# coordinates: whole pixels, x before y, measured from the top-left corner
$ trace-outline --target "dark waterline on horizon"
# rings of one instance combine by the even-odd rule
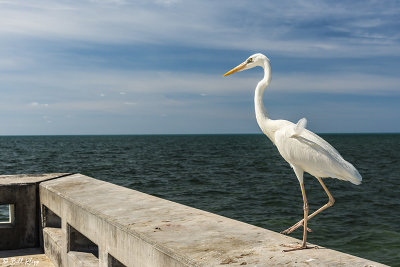
[[[302,218],[302,199],[298,182],[291,168],[281,157],[276,149],[263,134],[253,134],[161,135],[74,135],[44,136],[0,136],[0,169],[2,174],[65,172],[77,172],[191,206],[279,232],[290,226]],[[326,179],[326,184],[337,201],[335,205],[311,220],[310,227],[314,232],[309,234],[309,242],[395,266],[400,266],[400,184],[400,133],[360,134],[335,134],[320,134],[339,151],[344,158],[355,165],[363,177],[363,183],[358,186],[334,179]],[[327,197],[316,179],[306,174],[305,183],[311,210],[315,210],[327,202]],[[299,229],[293,236],[301,239]]]

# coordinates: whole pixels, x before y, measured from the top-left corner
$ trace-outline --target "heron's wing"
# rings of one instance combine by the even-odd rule
[[[285,127],[285,132],[284,136],[291,138],[295,138],[317,149],[328,153],[332,155],[336,155],[337,158],[342,158],[338,151],[326,141],[317,135],[310,131],[306,129],[307,122],[307,118],[302,118],[296,124],[292,124]]]
[[[288,129],[287,137],[294,138],[313,149],[321,153],[339,160],[343,159],[342,157],[336,149],[323,139],[309,130],[305,129],[307,122],[306,118],[303,118],[298,121],[296,125],[294,125]]]
[[[343,160],[342,156],[340,154],[335,148],[322,138],[314,133],[306,129],[305,131],[304,131],[298,136],[301,141],[305,142],[314,147],[318,147],[318,150],[321,150],[338,160]]]
[[[284,127],[277,131],[275,135],[276,144],[281,155],[291,164],[300,166],[307,172],[320,177],[333,177],[345,180],[348,180],[354,183],[359,184],[362,178],[353,165],[343,159],[339,152],[325,140],[305,128],[306,123],[306,119],[302,119],[296,124],[291,124]]]

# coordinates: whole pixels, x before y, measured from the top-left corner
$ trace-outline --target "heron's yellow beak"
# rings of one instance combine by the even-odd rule
[[[224,77],[234,73],[242,70],[246,67],[247,63],[248,62],[244,62],[242,63],[236,67],[229,71],[223,75]]]

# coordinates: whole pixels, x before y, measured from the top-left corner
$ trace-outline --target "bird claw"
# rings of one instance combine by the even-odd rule
[[[283,234],[287,234],[287,235],[292,233],[293,231],[297,229],[301,226],[303,226],[303,221],[300,221],[289,228],[279,233]],[[313,232],[312,231],[311,229],[307,227],[307,231],[309,232]]]

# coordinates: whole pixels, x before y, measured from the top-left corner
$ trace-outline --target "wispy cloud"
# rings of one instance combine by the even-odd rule
[[[324,52],[336,51],[348,55],[385,54],[399,52],[398,45],[400,36],[397,29],[400,25],[397,15],[400,11],[395,1],[356,1],[352,2],[306,1],[255,2],[247,3],[228,1],[202,1],[198,2],[184,1],[99,1],[55,2],[42,0],[33,4],[28,1],[11,2],[5,1],[0,3],[0,32],[4,34],[15,34],[34,38],[70,40],[107,43],[148,43],[153,44],[168,43],[192,46],[201,46],[230,49],[243,49],[264,50],[296,54],[310,53],[310,56],[323,56]]]
[[[33,102],[29,104],[30,107],[39,108],[46,108],[50,105],[48,104],[41,104],[37,102]]]
[[[195,103],[213,101],[236,101],[245,97],[251,110],[253,91],[261,74],[256,73],[248,75],[242,73],[226,78],[216,74],[202,74],[182,72],[171,73],[167,72],[99,72],[81,72],[48,72],[48,78],[35,80],[35,75],[23,75],[9,76],[6,84],[19,84],[18,92],[9,93],[9,98],[1,99],[0,103],[3,110],[9,107],[13,109],[17,108],[21,110],[35,108],[55,111],[62,110],[85,111],[89,110],[104,111],[123,111],[123,105],[132,106],[157,112],[168,107],[188,107]],[[335,75],[323,74],[312,76],[308,74],[283,74],[274,75],[266,94],[293,94],[305,93],[332,94],[389,95],[400,95],[399,85],[400,78],[357,73],[349,74],[344,73]],[[41,88],[51,88],[45,94],[37,95]],[[37,101],[29,101],[35,97]],[[125,109],[127,115],[131,112]]]

